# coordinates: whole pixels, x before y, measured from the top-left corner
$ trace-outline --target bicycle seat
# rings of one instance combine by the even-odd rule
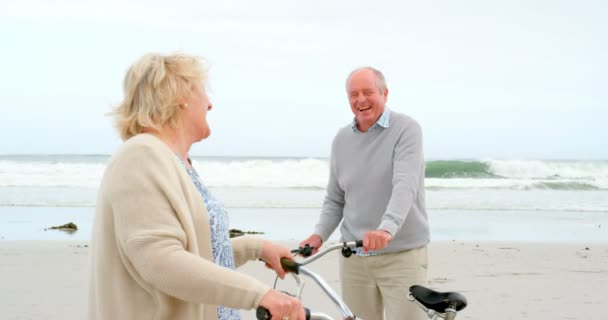
[[[418,285],[410,286],[410,293],[413,298],[427,308],[440,313],[445,313],[447,309],[451,307],[457,311],[464,309],[467,305],[467,300],[462,294],[455,292],[440,292]]]

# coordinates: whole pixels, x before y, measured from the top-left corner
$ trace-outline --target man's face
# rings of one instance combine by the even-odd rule
[[[349,80],[347,86],[347,91],[351,109],[357,120],[360,131],[367,131],[370,127],[374,125],[385,109],[385,105],[387,100],[388,92],[386,88],[381,91],[377,85],[377,79],[372,70],[364,69],[353,74]]]

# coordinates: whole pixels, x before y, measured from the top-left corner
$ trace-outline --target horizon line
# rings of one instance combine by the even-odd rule
[[[608,161],[608,158],[538,158],[516,157],[496,157],[485,156],[481,157],[464,157],[442,158],[431,157],[425,159],[425,162],[430,161],[478,161],[482,162],[488,160],[519,161]],[[260,159],[280,158],[281,159],[321,159],[325,160],[329,159],[329,156],[311,156],[283,155],[279,156],[273,155],[212,155],[190,154],[191,157],[214,158],[237,158]],[[23,153],[0,153],[0,158],[5,157],[51,157],[68,156],[91,157],[109,157],[113,155],[109,153]]]

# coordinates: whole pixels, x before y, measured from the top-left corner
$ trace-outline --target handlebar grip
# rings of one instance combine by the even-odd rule
[[[301,265],[295,261],[287,258],[281,258],[281,264],[283,268],[283,269],[296,274],[299,274],[299,268]]]
[[[271,319],[271,315],[269,311],[265,308],[261,306],[259,306],[256,311],[256,318],[259,320],[267,320]]]
[[[356,240],[356,247],[363,247],[363,240]]]
[[[256,316],[258,320],[267,320],[271,319],[272,316],[269,311],[265,308],[261,306],[259,306],[256,311]],[[310,320],[311,314],[310,309],[306,308],[304,308],[305,314],[305,318],[306,320]]]

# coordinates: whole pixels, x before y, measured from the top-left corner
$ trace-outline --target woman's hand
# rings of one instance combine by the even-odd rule
[[[265,294],[260,302],[260,305],[268,310],[272,316],[270,320],[305,320],[305,315],[303,307],[298,299],[274,290],[270,290]]]
[[[283,268],[280,261],[284,257],[292,260],[294,258],[289,249],[283,246],[275,244],[269,241],[264,241],[263,246],[262,253],[260,259],[264,261],[269,269],[273,269],[276,273],[279,278],[284,279],[286,272]]]

